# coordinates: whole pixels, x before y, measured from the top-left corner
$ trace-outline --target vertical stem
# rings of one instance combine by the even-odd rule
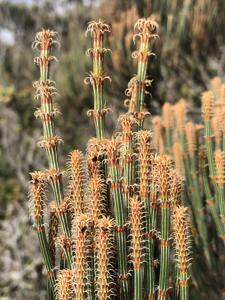
[[[120,296],[122,299],[129,300],[128,277],[127,254],[127,239],[126,224],[125,226],[126,220],[126,210],[124,209],[124,205],[122,193],[122,188],[120,175],[119,170],[119,163],[118,159],[119,149],[118,150],[119,145],[116,140],[110,140],[108,146],[107,153],[109,174],[111,183],[112,204],[113,210],[113,215],[115,219],[116,231],[116,237],[118,253],[118,266],[119,270],[120,290]]]
[[[105,123],[104,125],[105,118],[105,114],[107,111],[103,95],[103,91],[104,83],[105,79],[110,79],[108,75],[107,77],[104,72],[104,64],[103,66],[104,59],[104,55],[107,50],[103,46],[105,32],[109,32],[110,30],[108,25],[104,23],[100,21],[98,22],[90,22],[86,32],[90,31],[93,38],[93,48],[88,50],[88,54],[92,54],[93,64],[93,70],[89,74],[89,80],[93,88],[94,108],[91,113],[94,119],[95,128],[96,132],[96,137],[103,140],[105,133]]]
[[[168,204],[166,203],[162,203],[161,206],[161,232],[160,253],[160,272],[159,283],[158,300],[165,300],[168,287],[169,275],[169,267],[170,263],[169,254],[170,248],[169,244],[170,228],[170,209]]]
[[[212,216],[212,218],[216,226],[216,228],[218,232],[218,234],[223,240],[225,243],[225,232],[222,225],[221,220],[219,217],[218,212],[216,208],[215,202],[211,193],[207,174],[205,168],[202,168],[202,173],[204,192],[205,192],[206,200],[208,207]]]
[[[142,294],[142,269],[135,269],[134,272],[134,298],[132,299],[137,300],[141,300],[143,299]]]
[[[180,300],[189,300],[189,294],[188,279],[188,275],[186,271],[185,273],[181,273],[180,278]]]

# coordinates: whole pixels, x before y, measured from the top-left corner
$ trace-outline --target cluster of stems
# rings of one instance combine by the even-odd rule
[[[101,21],[89,23],[87,31],[91,33],[93,40],[93,48],[88,51],[93,61],[93,69],[85,81],[91,83],[93,90],[93,109],[88,114],[93,117],[96,135],[88,141],[86,155],[76,149],[69,154],[67,173],[64,180],[59,166],[58,145],[62,140],[55,135],[54,118],[57,113],[53,100],[56,89],[55,84],[50,79],[49,65],[55,58],[52,54],[52,47],[57,41],[57,34],[49,30],[44,30],[36,35],[34,46],[40,51],[40,56],[34,60],[40,66],[40,79],[35,85],[41,105],[35,115],[41,119],[43,127],[43,139],[39,144],[46,152],[48,167],[46,171],[32,173],[31,192],[32,214],[40,243],[40,247],[48,275],[48,299],[71,300],[97,299],[101,300],[114,299],[130,300],[155,299],[161,300],[168,299],[173,282],[177,282],[179,286],[174,288],[174,293],[183,300],[188,300],[189,266],[189,256],[183,249],[189,249],[189,231],[186,227],[188,216],[188,208],[183,208],[181,233],[177,232],[173,222],[179,222],[178,211],[183,200],[181,189],[182,177],[174,168],[169,156],[162,154],[163,147],[158,155],[154,140],[159,145],[163,145],[163,135],[155,138],[150,130],[144,128],[144,119],[148,113],[144,105],[144,99],[151,81],[147,76],[149,58],[152,54],[151,50],[152,40],[156,37],[157,23],[149,18],[138,20],[135,26],[134,40],[138,39],[138,50],[134,52],[133,58],[137,59],[137,73],[130,81],[126,90],[128,109],[118,120],[121,129],[111,138],[105,139],[105,114],[107,110],[104,98],[104,82],[107,77],[104,71],[105,34],[110,31],[109,26]],[[160,135],[164,125],[166,129],[166,154],[172,154],[172,107],[168,104],[164,111],[164,122],[154,123]],[[215,173],[214,180],[218,193],[218,197],[222,197],[224,184],[221,168],[217,163],[220,153],[215,156]],[[195,158],[196,144],[190,140],[188,150],[194,156],[191,161],[192,187],[196,188],[196,162]],[[184,124],[179,127],[183,142],[181,153],[187,147],[184,141]],[[52,193],[50,197],[53,201],[49,202],[45,193],[47,184],[50,184]],[[192,125],[186,127],[192,140],[194,135]],[[205,234],[200,218],[199,225],[202,235]],[[197,203],[198,212],[200,215],[201,202]],[[174,240],[175,248],[171,247],[171,240]],[[62,192],[64,181],[66,193]],[[220,208],[224,209],[221,201]],[[176,253],[174,260],[172,253]],[[221,213],[221,219],[225,215]]]
[[[199,271],[199,275],[194,274],[194,279],[197,283],[199,290],[205,291],[205,284],[208,279],[207,272],[215,268],[218,262],[220,243],[224,244],[225,238],[224,198],[225,184],[225,164],[224,121],[224,115],[225,111],[224,96],[225,86],[218,77],[211,80],[211,89],[202,93],[202,122],[199,124],[193,121],[187,114],[188,102],[183,99],[179,100],[175,105],[169,103],[165,103],[162,109],[162,117],[157,117],[154,123],[155,145],[156,149],[164,154],[169,155],[174,159],[177,172],[184,178],[186,184],[182,198],[183,204],[190,206],[192,229],[194,240],[194,248],[197,253],[201,253],[199,261]],[[218,240],[212,237],[212,229],[217,233]]]

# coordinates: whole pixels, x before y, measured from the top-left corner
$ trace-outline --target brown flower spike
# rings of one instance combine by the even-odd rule
[[[216,170],[215,181],[220,187],[224,187],[225,183],[225,157],[224,152],[223,152],[220,150],[216,150],[215,153],[215,166]]]
[[[62,269],[64,270],[60,270],[58,276],[57,288],[58,298],[60,300],[71,300],[72,298],[72,271],[68,269]]]
[[[140,186],[140,196],[142,200],[147,199],[149,198],[150,188],[149,190],[150,181],[152,156],[151,141],[152,135],[150,131],[139,131],[138,136],[139,143],[138,144],[139,165],[140,171],[140,176],[139,180]]]
[[[186,101],[184,99],[180,99],[178,103],[175,105],[174,106],[174,113],[177,129],[177,130],[179,134],[183,134],[184,133],[185,125],[186,106]]]
[[[86,295],[87,270],[88,262],[88,258],[90,243],[90,236],[92,229],[93,223],[89,215],[84,214],[80,214],[73,220],[72,229],[72,239],[74,250],[75,257],[74,258],[73,278],[75,294],[75,299],[85,299]]]
[[[143,242],[144,244],[143,235],[143,220],[142,205],[139,199],[138,200],[138,196],[133,196],[135,197],[130,198],[130,220],[131,240],[131,259],[133,266],[134,270],[140,270],[143,263]]]
[[[49,240],[49,246],[51,254],[52,260],[55,264],[55,255],[56,249],[55,244],[55,240],[57,236],[58,232],[59,218],[58,219],[57,209],[56,205],[54,201],[53,200],[50,204],[50,208],[49,225],[49,230],[48,234]]]
[[[37,227],[43,225],[44,209],[44,204],[46,196],[45,195],[45,173],[38,171],[40,172],[37,172],[31,173],[32,180],[31,181],[30,195],[31,205],[31,214],[34,220]]]
[[[213,104],[214,106],[213,99],[213,95],[211,91],[207,91],[202,94],[202,116],[204,120],[205,121],[209,121],[213,116]]]
[[[111,271],[112,267],[112,256],[113,242],[114,236],[113,238],[114,221],[108,217],[102,217],[101,219],[97,220],[96,225],[96,261],[97,275],[96,282],[97,292],[97,296],[99,300],[105,300],[110,299],[113,292],[113,275]]]
[[[174,236],[175,243],[176,257],[180,273],[182,274],[186,273],[187,275],[191,257],[190,256],[190,247],[191,243],[190,238],[190,222],[188,212],[188,207],[179,206],[174,208],[172,217],[172,221]]]
[[[69,181],[68,194],[67,196],[69,203],[71,211],[73,211],[75,215],[81,214],[84,210],[84,193],[85,177],[86,173],[84,163],[84,159],[83,155],[80,151],[76,150],[73,150],[69,155],[69,160],[68,164],[69,170]]]

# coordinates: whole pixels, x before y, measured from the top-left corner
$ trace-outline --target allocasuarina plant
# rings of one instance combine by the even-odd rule
[[[89,116],[93,117],[96,135],[87,142],[87,149],[85,154],[75,149],[69,155],[68,160],[67,175],[63,181],[64,174],[60,169],[58,155],[58,147],[63,140],[56,135],[54,119],[59,114],[54,103],[56,85],[50,76],[49,69],[55,58],[52,54],[52,49],[58,42],[57,34],[49,30],[43,30],[37,34],[33,46],[39,52],[35,62],[40,70],[40,78],[34,85],[40,105],[35,114],[41,120],[43,128],[43,137],[38,145],[45,150],[49,169],[32,173],[30,193],[32,214],[40,244],[40,248],[47,273],[49,299],[101,299],[130,299],[139,300],[170,299],[172,282],[177,282],[179,286],[174,293],[181,299],[188,299],[190,278],[189,265],[189,240],[188,209],[180,206],[182,199],[181,187],[183,178],[174,171],[172,160],[166,155],[158,155],[154,146],[152,132],[144,127],[145,118],[148,114],[144,104],[147,88],[151,83],[147,74],[149,58],[153,55],[151,49],[152,43],[157,35],[158,24],[150,18],[138,20],[135,26],[134,38],[137,44],[137,49],[132,57],[137,60],[137,74],[130,80],[126,94],[130,97],[126,102],[129,110],[119,117],[120,130],[109,139],[105,138],[105,115],[108,110],[104,95],[104,81],[109,77],[104,70],[104,56],[107,50],[104,46],[105,37],[110,31],[110,27],[101,21],[89,23],[87,32],[93,39],[93,48],[87,51],[94,65],[85,82],[91,84],[93,89],[93,107],[89,112]],[[216,185],[221,199],[224,185],[219,178],[220,168],[216,167],[217,176]],[[49,184],[52,193],[49,197],[54,201],[48,202],[46,190]],[[170,129],[167,133],[167,149],[171,144],[171,134]],[[216,155],[216,160],[219,160],[219,151]],[[170,240],[174,240],[175,248]],[[221,212],[224,207],[220,204]],[[65,188],[62,182],[66,182]]]

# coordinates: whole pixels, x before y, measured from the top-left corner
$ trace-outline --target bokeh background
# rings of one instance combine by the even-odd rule
[[[225,81],[225,0],[97,0],[93,1],[83,0],[21,1],[0,1],[0,299],[44,299],[46,290],[43,274],[42,260],[38,248],[38,243],[29,218],[27,194],[28,190],[29,172],[38,169],[45,168],[45,159],[42,152],[37,148],[36,143],[41,135],[41,126],[33,115],[36,106],[32,82],[38,79],[38,71],[32,62],[35,54],[31,47],[35,33],[43,28],[49,28],[59,32],[60,46],[55,54],[60,61],[52,68],[52,77],[56,80],[59,93],[57,100],[63,116],[57,122],[58,131],[64,139],[64,146],[61,153],[61,163],[65,163],[66,154],[75,147],[84,150],[87,140],[92,136],[94,128],[86,113],[92,106],[91,88],[84,84],[84,79],[90,67],[90,62],[85,53],[90,46],[90,39],[84,36],[88,22],[94,19],[101,19],[110,24],[113,32],[108,36],[107,44],[113,53],[106,58],[106,70],[112,79],[112,83],[106,85],[105,99],[114,112],[107,120],[107,128],[109,133],[115,130],[116,119],[120,112],[124,110],[125,91],[128,82],[135,72],[135,64],[130,57],[134,47],[132,37],[134,24],[139,17],[152,15],[159,24],[159,38],[153,47],[156,57],[151,59],[149,69],[150,78],[154,80],[151,89],[151,96],[146,98],[146,103],[152,114],[158,114],[162,105],[166,100],[173,103],[182,97],[189,101],[189,113],[195,118],[199,118],[200,93],[207,88],[212,77],[219,76]]]

